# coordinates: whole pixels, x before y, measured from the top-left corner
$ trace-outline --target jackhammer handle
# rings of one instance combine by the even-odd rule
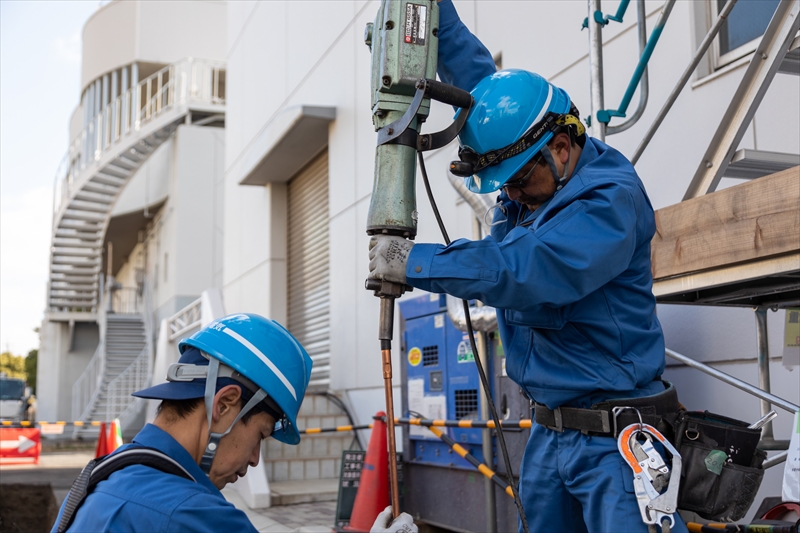
[[[437,101],[457,107],[467,109],[472,107],[473,99],[470,93],[454,86],[430,79],[425,79],[426,89],[425,94],[432,99]]]

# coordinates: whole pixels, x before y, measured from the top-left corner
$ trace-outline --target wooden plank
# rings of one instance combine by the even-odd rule
[[[676,204],[656,211],[656,233],[651,244],[651,257],[654,280],[768,257],[800,250],[800,166],[723,190]]]

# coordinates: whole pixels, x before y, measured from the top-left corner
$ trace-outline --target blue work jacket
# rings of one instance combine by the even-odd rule
[[[68,531],[81,532],[220,532],[224,531],[257,532],[246,515],[227,501],[185,449],[167,433],[152,424],[148,424],[133,438],[133,443],[160,450],[178,462],[197,482],[141,465],[129,466],[112,474],[108,479],[99,483],[77,511],[73,522]],[[63,504],[52,532],[56,531],[64,509]],[[120,450],[130,447],[126,444]]]
[[[532,213],[501,193],[505,212],[495,215],[506,222],[493,227],[492,236],[479,241],[459,240],[448,245],[418,244],[413,247],[407,265],[407,284],[421,289],[481,301],[498,309],[498,327],[505,351],[507,373],[533,399],[553,409],[562,405],[586,405],[603,399],[641,396],[664,390],[652,383],[664,370],[664,342],[652,292],[650,243],[655,231],[654,213],[643,185],[630,162],[616,150],[589,136],[572,176],[562,190]],[[481,79],[495,71],[490,54],[459,20],[450,1],[440,3],[439,75],[444,81],[469,90]]]

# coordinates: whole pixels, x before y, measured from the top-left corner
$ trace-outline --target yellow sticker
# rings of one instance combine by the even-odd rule
[[[409,351],[408,356],[409,365],[417,367],[421,363],[422,359],[422,353],[420,349],[415,347]]]

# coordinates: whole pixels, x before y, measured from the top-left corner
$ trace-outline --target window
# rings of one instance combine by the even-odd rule
[[[779,0],[738,0],[727,19],[723,24],[717,38],[717,68],[721,67],[754,51],[759,38],[763,35],[769,23],[779,4]],[[721,11],[726,3],[726,0],[713,0],[716,8],[715,15]]]

